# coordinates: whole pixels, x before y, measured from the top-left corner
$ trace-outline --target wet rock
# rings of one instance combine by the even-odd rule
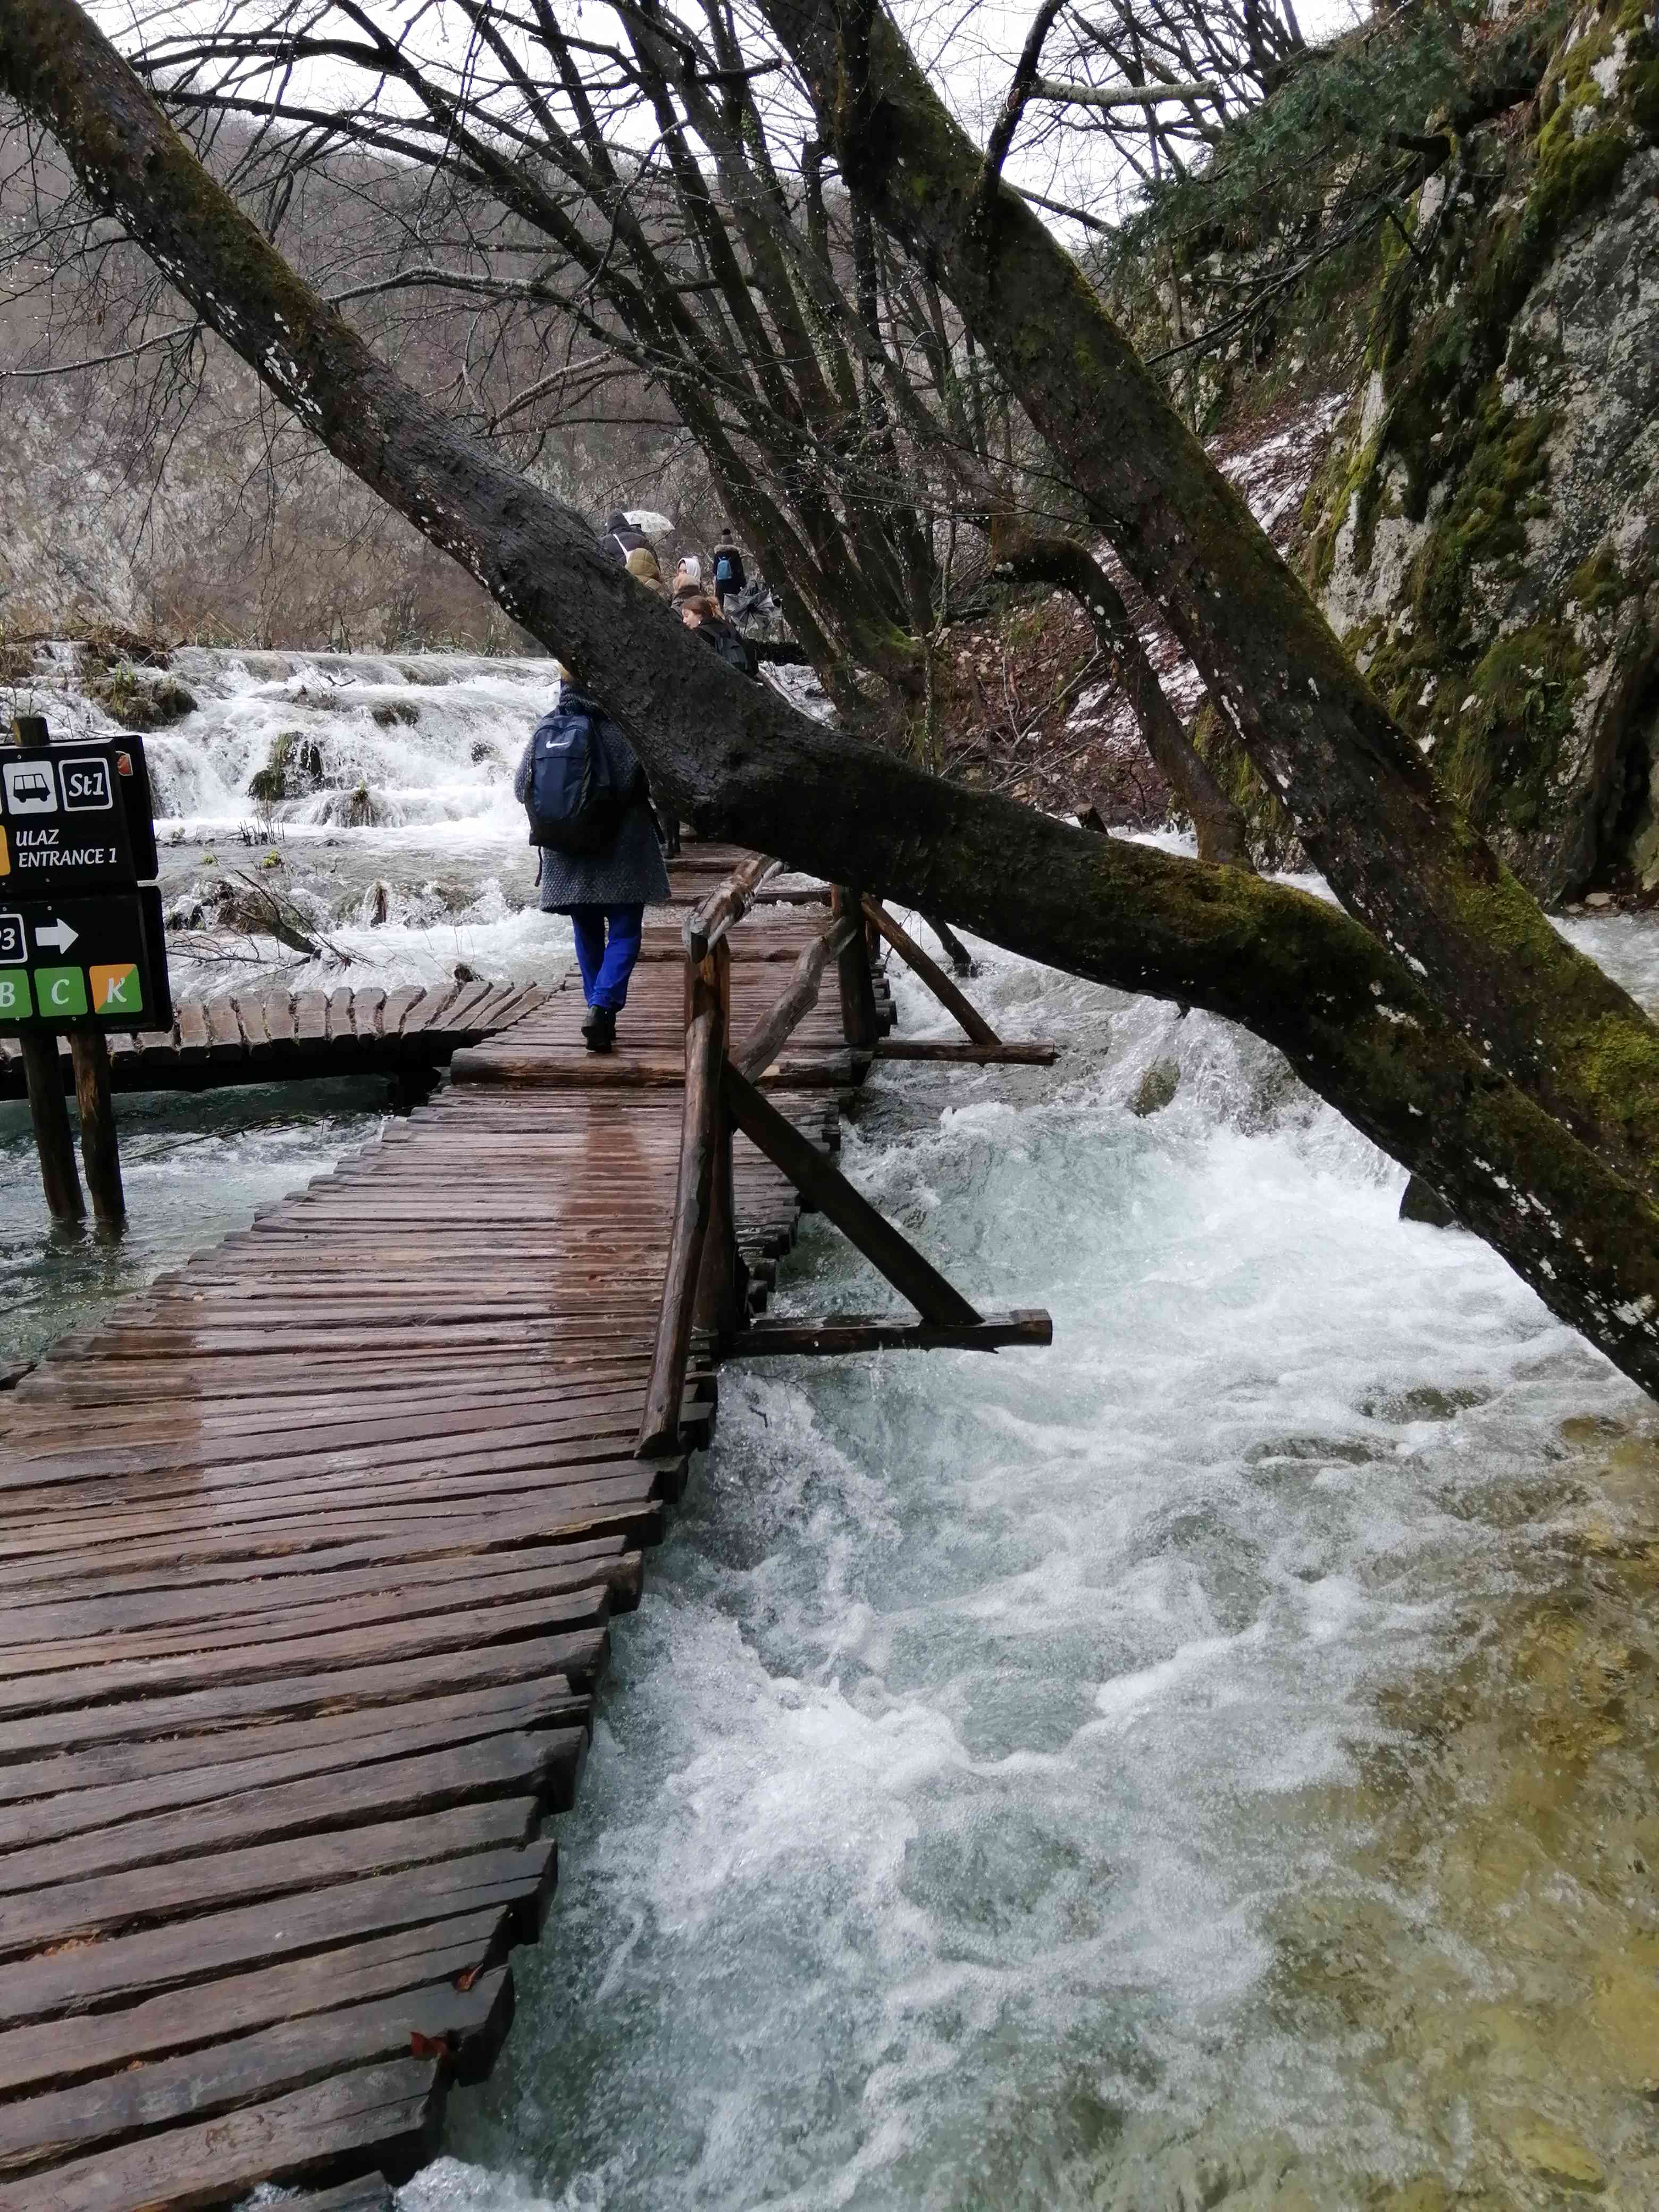
[[[249,796],[268,806],[319,787],[324,777],[324,760],[319,744],[295,729],[280,732],[273,741],[265,765],[253,773],[247,786]]]
[[[1509,2135],[1509,2147],[1516,2159],[1529,2172],[1556,2186],[1595,2194],[1604,2190],[1607,2178],[1601,2164],[1578,2140],[1534,2115]]]
[[[1457,1218],[1438,1193],[1419,1176],[1413,1174],[1410,1177],[1400,1202],[1399,1218],[1441,1228],[1455,1228],[1460,1226]]]
[[[197,711],[198,701],[186,687],[170,676],[143,674],[130,665],[122,665],[88,684],[88,695],[122,728],[139,734],[169,728]]]
[[[1146,1118],[1164,1109],[1172,1102],[1179,1085],[1181,1071],[1177,1061],[1165,1058],[1155,1061],[1146,1070],[1128,1102],[1129,1110],[1139,1117]]]

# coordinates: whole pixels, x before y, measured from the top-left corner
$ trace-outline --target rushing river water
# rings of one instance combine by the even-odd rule
[[[1401,1173],[1298,1087],[1266,1048],[1211,1019],[1120,997],[988,951],[975,994],[1003,1030],[1061,1040],[1054,1070],[884,1069],[848,1127],[848,1169],[978,1299],[1052,1309],[1052,1350],[728,1367],[717,1437],[617,1647],[578,1812],[561,1823],[561,1892],[542,1947],[518,1954],[519,2020],[492,2081],[451,2100],[450,2151],[402,2191],[404,2212],[690,2212],[690,2208],[1102,2207],[1115,2212],[1405,2212],[1659,2203],[1659,1689],[1648,1619],[1659,1576],[1659,1419],[1474,1239],[1397,1222]],[[204,712],[152,748],[171,824],[167,892],[177,916],[202,915],[179,982],[232,980],[216,879],[265,862],[362,978],[544,973],[568,940],[535,911],[507,775],[542,685],[534,666],[384,665],[225,662],[185,669]],[[374,1133],[382,1105],[369,1085],[137,1103],[123,1110],[134,1231],[121,1250],[44,1236],[19,1117],[6,1125],[0,1236],[25,1297],[7,1323],[15,1355]],[[786,1270],[781,1303],[802,1311],[885,1302],[881,1286],[817,1224]],[[1659,998],[1659,930],[1631,919],[1575,924],[1580,939],[1650,1000]],[[283,730],[317,743],[323,778],[258,820],[245,788]],[[928,1000],[896,977],[906,1030],[939,1028]]]

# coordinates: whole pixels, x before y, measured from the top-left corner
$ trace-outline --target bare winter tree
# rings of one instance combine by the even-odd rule
[[[683,425],[781,596],[795,635],[847,712],[862,720],[872,678],[886,693],[888,729],[926,719],[933,645],[963,600],[963,568],[981,575],[990,518],[1053,527],[1054,485],[1020,464],[1030,437],[932,275],[849,198],[795,75],[761,27],[717,0],[672,13],[662,0],[629,0],[608,40],[544,3],[522,8],[466,0],[443,31],[400,39],[389,10],[349,0],[271,0],[271,5],[152,15],[134,60],[203,155],[337,305],[349,306],[459,421],[523,469],[542,474],[550,441],[594,422]],[[202,353],[203,323],[169,312],[149,276],[107,248],[107,227],[48,193],[12,253],[45,269],[82,324],[94,301],[100,325],[119,329],[156,429]],[[1126,688],[1159,768],[1193,817],[1206,857],[1243,859],[1243,824],[1181,730],[1128,625],[1115,624],[1110,660],[1136,670]],[[1019,574],[1073,590],[1084,568],[1097,579],[1087,605],[1097,624],[1116,595],[1075,546],[1045,573],[1026,559]]]
[[[0,82],[51,131],[95,202],[120,220],[201,315],[332,453],[473,573],[512,615],[564,655],[607,699],[667,792],[692,818],[828,875],[903,896],[1042,960],[1228,1014],[1277,1044],[1314,1088],[1428,1182],[1564,1316],[1649,1389],[1659,1385],[1659,1032],[1601,969],[1568,946],[1467,823],[1364,684],[1308,599],[1120,337],[1078,271],[1011,191],[981,192],[984,155],[950,118],[888,19],[871,14],[851,27],[814,0],[767,0],[854,195],[933,265],[1091,515],[1169,617],[1354,917],[1249,876],[1072,831],[1029,809],[933,780],[888,753],[810,723],[717,663],[632,579],[605,561],[586,525],[406,384],[293,269],[198,161],[75,0],[13,0],[0,17]]]
[[[1028,142],[1082,137],[1068,157],[1145,185],[1182,176],[1218,141],[1225,124],[1254,107],[1284,82],[1308,52],[1291,0],[1103,0],[1097,8],[1068,0],[1042,0],[988,143],[991,164],[1000,167],[1022,126]]]

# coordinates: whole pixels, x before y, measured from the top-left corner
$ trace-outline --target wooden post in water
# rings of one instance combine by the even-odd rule
[[[713,1104],[712,1170],[708,1218],[695,1306],[695,1323],[727,1343],[746,1321],[746,1272],[737,1246],[732,1172],[732,1125],[718,1079]],[[731,958],[729,942],[723,936],[696,969],[692,984],[693,1015],[712,1006],[721,1044],[715,1073],[724,1069],[730,1036]]]
[[[881,1035],[865,930],[861,927],[838,956],[838,970],[844,1035],[849,1046],[856,1051],[872,1052]],[[836,887],[832,895],[832,912],[862,917],[862,895],[857,889]]]
[[[49,1035],[25,1029],[18,1037],[25,1069],[33,1126],[47,1206],[54,1222],[78,1222],[84,1218],[85,1206],[76,1164],[75,1151],[56,1039]]]
[[[106,1034],[100,1029],[86,1028],[71,1032],[70,1043],[81,1127],[82,1156],[95,1220],[106,1226],[118,1229],[125,1222],[125,1210],[110,1079],[110,1063]]]

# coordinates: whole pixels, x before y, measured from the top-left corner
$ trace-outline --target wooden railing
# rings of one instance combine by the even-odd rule
[[[636,1448],[641,1455],[677,1449],[686,1368],[694,1340],[701,1334],[727,1352],[824,1354],[883,1348],[951,1347],[994,1351],[1002,1345],[1051,1343],[1050,1316],[1035,1309],[982,1316],[757,1088],[787,1040],[813,1008],[830,963],[837,966],[844,1035],[854,1049],[872,1053],[880,1042],[866,931],[873,927],[906,958],[967,1026],[970,1016],[984,1035],[969,1034],[970,1049],[985,1057],[1034,1057],[1042,1048],[1003,1047],[966,1000],[878,904],[848,889],[834,893],[830,921],[801,954],[779,999],[733,1051],[731,1047],[731,933],[780,864],[757,856],[687,917],[683,933],[687,964],[684,1105],[676,1200],[653,1364]],[[917,1322],[862,1315],[831,1316],[814,1322],[750,1320],[746,1274],[736,1237],[732,1163],[733,1131],[741,1131],[917,1310]]]

